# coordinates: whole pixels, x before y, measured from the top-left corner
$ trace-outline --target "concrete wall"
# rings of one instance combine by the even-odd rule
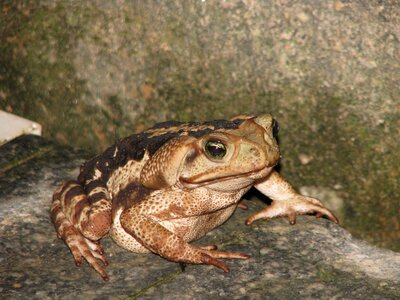
[[[400,249],[400,202],[399,198],[400,130],[400,5],[395,1],[366,1],[362,0],[334,1],[295,0],[255,1],[94,1],[81,3],[76,1],[2,1],[0,14],[0,108],[32,119],[42,124],[45,135],[64,143],[98,152],[119,138],[166,119],[193,120],[225,118],[242,113],[272,112],[281,124],[280,140],[284,157],[280,170],[303,192],[315,195],[335,206],[345,226],[358,236],[393,249]]]

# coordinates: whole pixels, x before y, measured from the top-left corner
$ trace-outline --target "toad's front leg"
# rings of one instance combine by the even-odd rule
[[[250,216],[246,221],[246,224],[250,224],[256,220],[261,219],[269,219],[276,217],[286,216],[291,224],[295,224],[297,215],[308,214],[316,214],[317,217],[326,216],[331,220],[338,224],[338,219],[328,210],[323,205],[320,201],[314,198],[308,197],[298,194],[288,182],[274,170],[267,179],[255,185],[258,190],[273,200],[272,204],[254,215]]]
[[[230,269],[221,261],[217,258],[234,259],[249,259],[248,255],[241,253],[220,251],[216,250],[216,246],[195,246],[188,243],[180,237],[167,229],[149,217],[139,213],[139,209],[133,207],[124,211],[121,215],[120,221],[122,226],[125,231],[137,240],[145,247],[151,251],[171,261],[195,264],[202,264],[213,265],[227,272]]]
[[[54,193],[50,213],[51,218],[57,232],[58,237],[64,240],[73,255],[76,265],[82,264],[82,257],[99,273],[104,280],[108,280],[108,275],[98,261],[101,260],[105,266],[108,264],[102,248],[99,241],[108,231],[110,227],[111,217],[111,208],[110,204],[105,197],[99,197],[98,201],[91,204],[83,187],[77,182],[73,180],[69,180],[62,184]]]

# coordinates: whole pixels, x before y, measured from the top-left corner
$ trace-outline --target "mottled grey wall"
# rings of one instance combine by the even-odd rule
[[[280,138],[283,151],[282,172],[301,190],[327,199],[341,216],[344,224],[358,235],[394,249],[400,249],[400,202],[399,198],[400,130],[400,3],[391,0],[373,1],[356,0],[340,1],[289,0],[261,1],[94,1],[81,3],[77,1],[2,1],[0,15],[0,108],[35,120],[44,125],[44,134],[65,143],[98,151],[120,137],[167,119],[199,120],[229,117],[241,113],[273,112],[282,126]]]

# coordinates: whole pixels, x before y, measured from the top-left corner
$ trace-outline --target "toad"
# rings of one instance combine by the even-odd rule
[[[299,214],[314,214],[318,217],[325,216],[335,222],[339,221],[319,200],[301,195],[274,169],[281,157],[276,138],[278,124],[269,113],[257,116],[242,115],[229,120],[220,120],[204,122],[181,122],[171,121],[158,124],[148,130],[122,139],[101,154],[86,162],[81,168],[77,179],[64,182],[54,193],[50,214],[58,235],[69,247],[77,265],[81,264],[84,258],[106,281],[109,277],[100,262],[107,266],[107,261],[99,240],[108,234],[119,246],[136,253],[154,253],[170,261],[184,263],[213,265],[228,273],[229,269],[221,259],[246,259],[250,257],[243,253],[217,250],[216,245],[198,246],[190,244],[227,220],[239,205],[242,195],[253,187],[272,200],[272,204],[246,219],[245,223],[250,224],[259,219],[270,219],[276,217],[287,217],[292,225]]]

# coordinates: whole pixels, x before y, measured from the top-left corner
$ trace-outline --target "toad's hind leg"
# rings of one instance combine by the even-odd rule
[[[247,259],[251,257],[246,254],[238,252],[229,252],[216,250],[216,246],[206,246],[202,247],[189,244],[183,239],[156,222],[145,216],[135,212],[135,207],[124,211],[121,215],[121,224],[125,231],[137,240],[144,246],[151,251],[171,261],[177,262],[197,264],[204,264],[213,265],[224,270],[226,273],[230,269],[218,258],[233,259]]]
[[[111,223],[111,205],[105,198],[92,204],[91,205],[84,190],[80,184],[75,181],[70,180],[61,185],[54,193],[50,213],[53,222],[59,238],[63,239],[70,249],[78,266],[82,263],[82,257],[99,273],[104,280],[108,280],[107,274],[97,260],[99,259],[107,266],[107,262],[102,248],[98,240],[104,236],[109,230]]]

